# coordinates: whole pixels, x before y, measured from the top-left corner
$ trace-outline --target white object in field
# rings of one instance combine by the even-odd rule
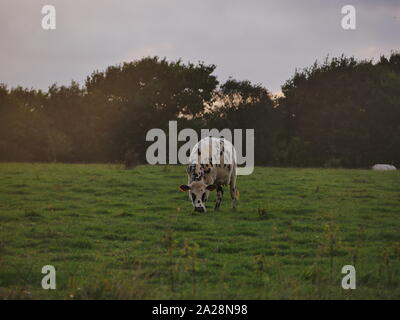
[[[396,167],[392,165],[386,164],[374,164],[376,165],[372,166],[372,170],[385,171],[392,170],[396,170]]]

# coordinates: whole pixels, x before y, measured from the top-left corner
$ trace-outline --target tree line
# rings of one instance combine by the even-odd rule
[[[96,71],[88,76],[83,86],[73,81],[69,86],[52,85],[47,91],[19,87],[9,88],[5,84],[0,85],[0,161],[79,162],[143,162],[147,145],[145,138],[147,131],[153,128],[168,129],[168,121],[176,120],[179,128],[192,128],[198,131],[203,128],[255,129],[255,159],[257,165],[349,167],[368,167],[375,163],[388,163],[400,166],[400,53],[394,51],[389,57],[382,56],[379,61],[365,60],[361,61],[344,56],[332,58],[295,72],[293,76],[282,85],[282,96],[275,97],[261,85],[229,78],[225,83],[220,84],[214,73],[216,66],[202,63],[195,64],[150,57],[109,67],[104,71]]]

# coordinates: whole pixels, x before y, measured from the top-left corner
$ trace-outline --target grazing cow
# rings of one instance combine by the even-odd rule
[[[192,150],[187,168],[188,184],[180,186],[180,191],[189,191],[189,198],[192,202],[195,212],[206,212],[206,203],[208,199],[209,192],[215,190],[217,191],[215,210],[219,209],[223,196],[222,185],[228,185],[230,189],[230,193],[232,201],[232,207],[235,208],[237,204],[239,193],[236,187],[236,169],[237,163],[236,152],[231,142],[223,138],[208,137],[199,141]]]

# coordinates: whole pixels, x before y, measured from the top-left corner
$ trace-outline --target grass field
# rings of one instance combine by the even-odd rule
[[[400,172],[377,172],[364,170],[267,168],[256,168],[252,176],[239,176],[240,204],[237,210],[230,209],[229,192],[225,192],[225,198],[220,211],[214,212],[211,208],[205,213],[194,213],[186,193],[178,192],[178,186],[186,181],[185,168],[181,166],[140,166],[130,171],[116,165],[20,164],[2,163],[0,167],[0,298],[67,299],[193,299],[400,299]],[[357,273],[357,290],[344,290],[341,286],[341,267],[348,264],[354,265]],[[43,290],[41,286],[41,270],[44,265],[54,265],[57,272],[57,290]]]

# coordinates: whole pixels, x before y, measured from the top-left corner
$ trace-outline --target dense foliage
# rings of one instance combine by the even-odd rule
[[[152,128],[167,129],[169,120],[178,120],[178,128],[255,129],[255,162],[261,165],[366,167],[378,162],[400,165],[400,66],[400,53],[392,53],[390,57],[381,57],[380,62],[360,61],[345,57],[334,58],[295,73],[282,87],[283,96],[275,99],[266,88],[250,82],[230,79],[220,86],[214,74],[215,66],[202,64],[185,64],[180,61],[171,62],[155,57],[149,57],[133,62],[107,68],[104,72],[95,72],[88,77],[83,87],[72,81],[70,86],[51,86],[46,92],[18,87],[12,89],[0,84],[0,161],[114,162],[123,162],[129,154],[134,154],[143,162],[146,148],[145,137],[147,131]]]

